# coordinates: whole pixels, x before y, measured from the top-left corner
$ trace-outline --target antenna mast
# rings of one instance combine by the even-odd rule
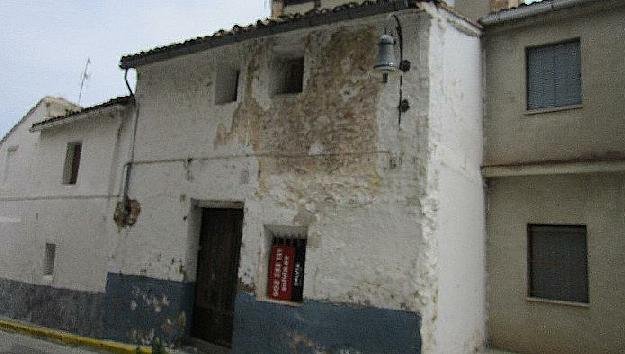
[[[90,75],[87,72],[89,64],[91,63],[89,56],[81,76],[80,90],[78,100],[78,105],[80,105],[82,97],[83,89],[85,85],[86,80],[88,79]]]

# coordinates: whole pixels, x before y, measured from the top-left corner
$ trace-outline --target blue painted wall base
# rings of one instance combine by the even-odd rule
[[[50,328],[58,329],[90,337],[101,337],[103,332],[102,323],[102,314],[104,297],[103,293],[70,290],[55,288],[50,286],[38,285],[0,278],[0,316],[24,321]]]
[[[420,353],[421,346],[420,329],[420,318],[417,313],[404,311],[389,310],[367,307],[354,307],[307,300],[300,306],[291,306],[269,302],[257,301],[251,294],[239,293],[236,297],[233,345],[233,353],[315,353],[319,352],[340,353],[350,352],[355,353],[383,353],[394,354]]]
[[[158,337],[168,343],[176,343],[189,334],[194,300],[194,284],[155,279],[147,277],[109,273],[105,293],[93,293],[56,288],[0,279],[0,315],[89,336],[139,344],[150,344],[151,340]],[[417,313],[365,307],[356,307],[307,300],[300,306],[290,306],[271,302],[257,301],[252,294],[240,293],[236,296],[233,341],[233,353],[314,353],[318,352],[339,353],[420,353],[421,344],[420,331],[420,318]]]
[[[107,277],[106,293],[104,304],[105,308],[103,320],[105,333],[105,337],[109,339],[145,345],[150,344],[153,338],[159,338],[166,343],[176,343],[189,333],[194,299],[194,284],[164,280],[141,276],[109,273]]]

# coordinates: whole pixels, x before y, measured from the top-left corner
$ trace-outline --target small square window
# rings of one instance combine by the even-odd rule
[[[55,259],[56,244],[46,243],[45,248],[44,265],[43,274],[48,276],[53,275],[54,271]]]
[[[281,229],[278,225],[270,230],[271,243],[269,257],[267,292],[267,297],[273,300],[295,302],[302,302],[303,298],[305,257],[307,241],[305,231],[295,227],[285,227]]]
[[[527,67],[527,110],[560,107],[582,104],[581,69],[580,40],[578,39],[573,41],[537,47],[531,47],[526,49]]]
[[[215,104],[224,104],[237,101],[238,97],[240,71],[238,70],[225,67],[220,67],[216,73],[215,96]]]
[[[529,296],[543,299],[584,303],[589,303],[588,288],[587,234],[586,226],[554,225],[528,225],[528,260],[529,282]]]
[[[82,145],[80,142],[67,143],[66,157],[64,165],[63,180],[63,184],[72,185],[77,183],[78,174],[80,165]]]
[[[283,94],[294,94],[303,92],[304,76],[304,57],[298,57],[296,58],[282,58],[275,61],[274,76],[274,94],[278,95]]]

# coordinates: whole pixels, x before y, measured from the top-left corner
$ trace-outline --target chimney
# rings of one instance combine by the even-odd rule
[[[350,3],[362,3],[368,0],[272,0],[272,17],[277,17],[281,15],[292,15],[297,13],[302,14],[314,9],[330,9],[342,5]],[[400,1],[398,0],[392,0],[393,1]]]
[[[518,7],[521,4],[525,2],[522,0],[491,0],[491,11],[493,12],[505,9]]]
[[[481,17],[488,15],[491,12],[499,11],[505,9],[517,7],[525,1],[523,0],[454,0],[454,7],[457,12],[473,20],[477,20]]]
[[[271,0],[271,16],[272,18],[276,18],[284,14],[284,0]]]

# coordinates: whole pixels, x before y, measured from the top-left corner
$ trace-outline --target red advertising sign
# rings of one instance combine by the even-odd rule
[[[295,262],[295,247],[286,245],[273,245],[272,249],[269,268],[268,285],[268,295],[271,299],[287,301],[291,300],[292,292],[292,278]]]

